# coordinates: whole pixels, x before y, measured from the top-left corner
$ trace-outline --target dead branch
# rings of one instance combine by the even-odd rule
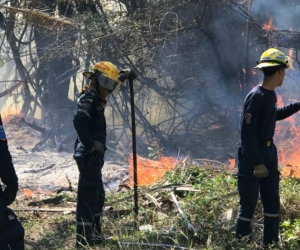
[[[24,83],[20,81],[17,81],[19,82],[15,85],[4,91],[0,93],[0,98],[9,94],[11,94],[11,92],[19,87]]]
[[[32,150],[30,151],[34,152],[39,150],[37,149],[49,140],[47,139],[49,139],[53,136],[54,136],[55,133],[53,132],[51,133],[49,133],[45,139],[36,144]]]
[[[119,242],[120,244],[127,245],[133,245],[144,246],[153,247],[166,248],[175,249],[188,250],[192,250],[194,249],[184,247],[171,245],[155,243],[147,243],[131,242]]]
[[[175,193],[172,193],[170,194],[173,199],[174,203],[175,203],[180,214],[182,218],[183,218],[187,225],[190,230],[191,230],[196,234],[197,234],[197,230],[195,228],[189,221],[186,217],[182,210],[181,209],[177,200],[174,194]]]
[[[24,118],[23,117],[19,120],[24,123],[31,128],[40,132],[45,138],[39,142],[33,147],[31,151],[33,152],[38,151],[38,148],[43,145],[43,144],[47,142],[47,140],[54,136],[54,132],[47,131],[46,129],[39,126],[34,123],[32,123],[26,122]],[[47,136],[44,136],[45,135]]]
[[[156,207],[156,208],[160,210],[161,208],[161,207],[157,199],[153,196],[147,193],[146,196],[147,199],[151,202],[153,202]]]
[[[68,179],[68,175],[66,173],[66,178],[68,182],[69,186],[68,191],[72,191],[71,192],[73,191],[72,184],[69,178]]]
[[[188,191],[197,192],[201,192],[201,190],[195,189],[192,188],[192,185],[188,184],[170,184],[168,185],[151,189],[150,191],[165,190],[173,190],[174,192],[177,191]],[[129,196],[123,198],[115,201],[105,203],[105,206],[109,206],[113,204],[115,204],[121,202],[125,200],[128,200],[133,198],[133,195],[129,195]],[[142,195],[142,193],[139,194]]]
[[[41,212],[55,212],[53,213],[60,212],[69,212],[74,213],[76,212],[76,208],[74,207],[72,208],[14,208],[14,211],[21,211],[38,213]],[[133,211],[130,209],[131,210],[125,209],[121,210],[110,210],[104,211],[103,210],[102,215],[107,215],[118,216],[127,215],[131,213]]]
[[[170,185],[166,185],[164,186],[158,187],[151,189],[151,191],[164,190],[182,191],[189,191],[196,192],[200,192],[202,191],[198,189],[194,189],[193,186],[194,185],[188,184],[168,184]]]
[[[58,26],[68,26],[76,29],[76,25],[71,21],[65,19],[67,18],[61,18],[55,17],[36,9],[28,9],[24,8],[20,9],[20,8],[11,7],[4,5],[0,5],[0,9],[5,9],[15,15],[18,14],[22,14],[23,17],[26,22],[31,23],[45,27],[52,28],[54,28]]]
[[[192,160],[197,161],[210,162],[215,163],[225,166],[229,165],[227,163],[227,165],[218,161],[214,160],[204,159],[194,159]]]
[[[272,31],[268,31],[263,35],[257,37],[256,42],[259,44],[265,44],[269,47],[280,47],[289,48],[300,49],[300,42],[299,44],[300,38],[300,33],[298,32],[286,30],[273,30]]]
[[[30,123],[26,122],[24,118],[23,117],[19,120],[24,123],[31,128],[40,132],[43,134],[46,132],[46,129],[39,126],[33,123]]]
[[[76,210],[76,208],[14,208],[14,211],[19,211],[36,212],[75,212]]]
[[[115,150],[112,148],[108,146],[106,146],[108,149],[116,153],[120,156],[124,158],[127,158],[129,156],[129,152],[126,156],[126,153]]]

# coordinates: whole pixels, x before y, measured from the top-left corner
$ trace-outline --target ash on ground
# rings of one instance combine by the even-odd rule
[[[20,117],[10,117],[4,120],[4,126],[6,133],[10,152],[13,158],[13,161],[16,172],[19,179],[19,187],[34,190],[49,190],[53,192],[60,189],[68,189],[71,185],[73,189],[77,190],[79,172],[72,153],[64,152],[57,152],[51,138],[45,141],[41,146],[37,148],[36,145],[43,141],[42,134],[38,131],[25,124]],[[119,184],[129,179],[128,164],[126,159],[116,158],[115,162],[110,159],[106,161],[102,171],[105,190],[116,190]],[[107,152],[108,158],[110,154]]]

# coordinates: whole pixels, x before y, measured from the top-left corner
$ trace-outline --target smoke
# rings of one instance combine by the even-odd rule
[[[300,5],[300,1],[291,1],[287,2],[278,0],[274,1],[270,0],[260,0],[255,2],[254,0],[253,5],[251,10],[254,16],[256,21],[266,22],[266,18],[272,17],[274,24],[278,29],[283,30],[288,30],[292,29],[295,31],[300,31],[299,22],[297,16],[299,15]]]
[[[193,13],[189,7],[172,8],[172,13],[164,17],[160,24],[160,33],[173,31],[173,35],[166,36],[162,44],[157,50],[159,66],[162,70],[162,78],[166,79],[171,87],[167,90],[174,94],[157,97],[157,103],[160,108],[155,109],[164,115],[156,120],[152,120],[152,123],[166,133],[166,137],[186,153],[198,157],[206,157],[224,161],[228,159],[228,155],[235,155],[240,138],[238,132],[241,107],[246,94],[255,86],[262,81],[263,75],[259,70],[252,70],[263,51],[267,49],[266,45],[256,43],[257,37],[264,31],[259,27],[266,23],[272,18],[277,29],[287,29],[300,30],[295,22],[298,5],[294,3],[286,4],[279,1],[254,1],[250,10],[247,24],[247,10],[242,6],[233,5],[228,6],[217,3],[211,4],[210,11],[204,12],[200,28],[191,17]],[[288,83],[293,77],[295,86],[290,90],[294,93],[298,93],[297,81],[298,75],[298,68],[293,74],[287,72],[286,82],[280,91],[284,91]],[[199,3],[192,6],[194,13],[202,13],[204,3]],[[178,31],[178,27],[191,27],[195,29],[187,29],[182,32]],[[286,95],[288,100],[295,99],[290,97],[295,95],[287,91]],[[158,82],[158,89],[166,81]],[[281,48],[287,55],[289,49]],[[165,105],[168,96],[168,111]]]
[[[159,6],[152,8],[151,3],[155,6],[155,1],[148,1],[150,7],[127,18],[123,15],[113,20],[117,22],[110,26],[113,34],[108,33],[107,38],[102,33],[102,22],[95,22],[96,30],[95,36],[97,43],[91,45],[97,52],[89,59],[94,60],[114,60],[122,65],[134,65],[138,71],[139,79],[135,81],[135,97],[137,117],[138,151],[147,154],[147,146],[167,149],[168,155],[177,155],[177,151],[197,157],[227,161],[229,155],[234,156],[240,139],[238,132],[241,107],[247,93],[262,80],[262,72],[252,70],[261,54],[267,48],[267,44],[256,44],[257,37],[266,32],[261,27],[272,18],[275,29],[300,31],[300,25],[297,19],[300,3],[296,1],[291,2],[267,0],[254,0],[248,13],[248,1],[206,1],[161,1]],[[128,86],[122,87],[120,97],[110,99],[112,106],[107,108],[108,126],[108,144],[112,141],[111,145],[122,140],[126,148],[130,139],[130,110]],[[298,99],[299,70],[297,66],[295,72],[288,72],[283,87],[277,90],[287,104]],[[61,83],[64,77],[69,78],[72,59],[68,58],[67,62],[53,60],[51,67],[61,79],[57,79]],[[52,50],[52,44],[45,35],[45,39],[39,38],[39,47]],[[81,51],[87,51],[89,45],[86,41],[78,53],[78,63],[75,68],[80,67]],[[279,48],[289,55],[289,48]],[[70,123],[71,119],[61,113],[66,119]],[[118,26],[122,19],[126,20],[122,25]],[[296,50],[292,55],[296,59]],[[109,57],[110,52],[115,53]],[[62,96],[62,101],[67,98]]]

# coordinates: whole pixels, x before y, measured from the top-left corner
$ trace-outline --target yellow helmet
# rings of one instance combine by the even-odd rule
[[[283,66],[285,68],[289,68],[293,69],[293,66],[290,57],[286,56],[285,55],[283,52],[275,48],[271,48],[262,53],[259,63],[258,61],[256,68],[260,69],[268,67]]]
[[[108,89],[111,91],[115,91],[115,93],[118,93],[120,86],[120,82],[118,78],[119,73],[117,68],[113,63],[106,61],[102,61],[97,63],[91,68],[91,72],[84,72],[83,75],[89,78],[92,76],[95,76],[99,83],[101,87]]]

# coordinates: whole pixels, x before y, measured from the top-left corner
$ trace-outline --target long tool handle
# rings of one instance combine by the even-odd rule
[[[137,176],[137,162],[136,143],[136,134],[135,115],[135,108],[134,97],[133,80],[131,76],[129,79],[131,103],[131,108],[132,128],[132,138],[133,154],[133,158],[134,184],[134,211],[138,216],[138,209],[139,211],[138,202],[138,192],[137,187],[138,189]]]

